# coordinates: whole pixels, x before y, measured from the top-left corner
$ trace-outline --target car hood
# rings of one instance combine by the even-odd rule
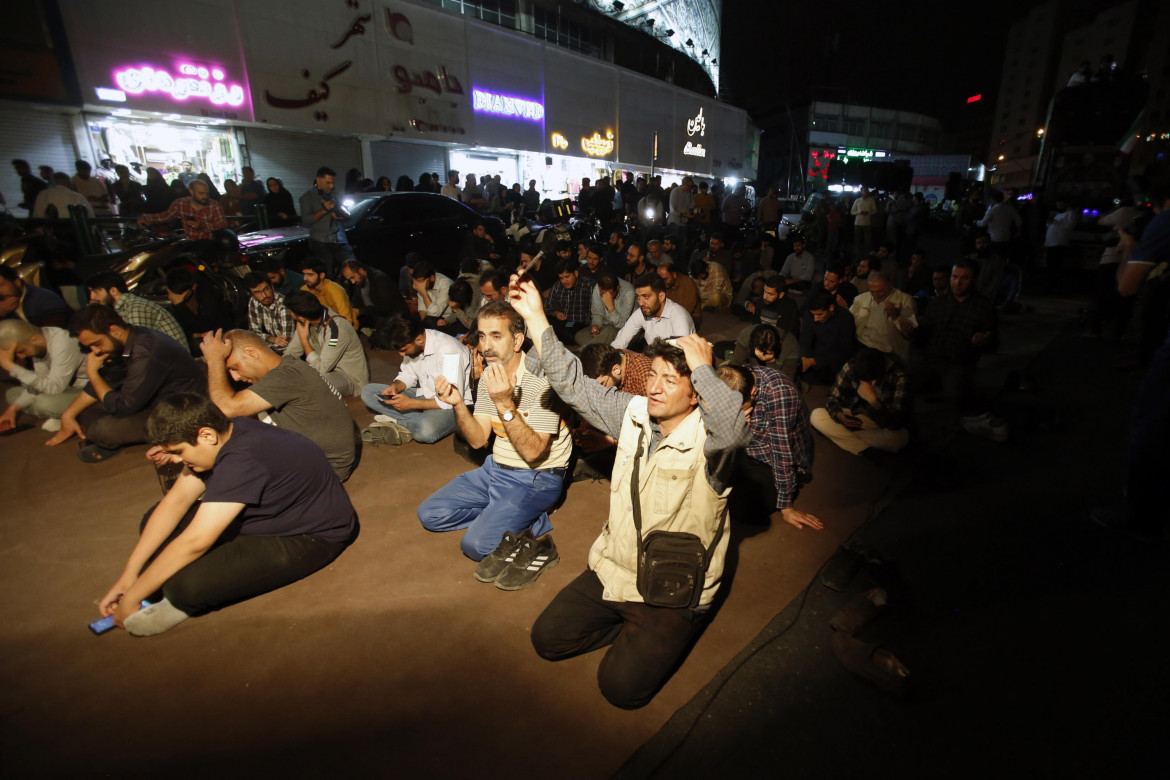
[[[308,236],[309,229],[300,225],[288,227],[274,228],[247,233],[237,237],[242,250],[254,250],[263,249],[303,239]]]

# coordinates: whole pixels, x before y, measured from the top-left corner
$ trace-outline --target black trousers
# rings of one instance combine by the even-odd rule
[[[205,554],[182,569],[164,583],[162,593],[173,606],[190,616],[202,615],[283,587],[316,572],[336,559],[346,547],[347,543],[326,541],[310,534],[291,536],[260,536],[239,534],[234,522]],[[173,533],[155,553],[155,557],[189,525],[201,504],[197,501],[186,513]],[[143,528],[149,516],[149,511],[143,520]]]
[[[78,422],[87,439],[91,443],[107,449],[115,450],[128,445],[146,442],[145,423],[153,408],[149,408],[126,416],[113,416],[98,402],[86,408],[77,417]]]
[[[602,600],[603,587],[595,572],[587,570],[562,590],[536,620],[531,633],[533,645],[539,655],[548,660],[557,661],[610,646],[599,666],[598,679],[601,692],[612,705],[625,709],[636,709],[649,703],[679,665],[706,618],[706,613],[684,608],[675,609],[649,606],[639,602],[615,602]]]

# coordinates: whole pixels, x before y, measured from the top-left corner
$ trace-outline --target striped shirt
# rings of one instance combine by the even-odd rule
[[[114,305],[115,310],[128,324],[158,330],[169,336],[182,345],[188,344],[188,337],[169,310],[157,303],[130,293],[121,293]]]
[[[518,413],[534,432],[549,434],[552,438],[545,459],[531,464],[519,454],[509,439],[495,404],[491,399],[485,380],[478,383],[474,415],[489,418],[495,438],[492,455],[497,464],[516,469],[547,469],[567,466],[572,448],[572,438],[562,413],[563,405],[545,377],[530,372],[526,366],[526,355],[521,352],[513,397]]]

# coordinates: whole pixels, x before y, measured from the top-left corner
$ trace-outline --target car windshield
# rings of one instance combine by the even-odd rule
[[[369,197],[358,200],[353,206],[348,208],[347,211],[350,215],[352,224],[358,222],[369,213],[379,202],[382,199],[378,197]]]

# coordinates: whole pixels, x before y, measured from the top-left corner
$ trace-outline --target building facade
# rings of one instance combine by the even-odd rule
[[[512,25],[480,18],[489,4],[398,0],[353,4],[306,0],[190,0],[182,4],[181,28],[161,21],[174,15],[149,0],[42,0],[37,5],[48,18],[58,15],[65,50],[57,52],[65,82],[75,79],[77,98],[52,102],[36,93],[0,105],[0,152],[71,171],[74,157],[162,169],[168,179],[187,168],[208,173],[218,186],[250,164],[261,178],[277,177],[295,194],[307,188],[317,167],[327,164],[341,176],[352,168],[371,178],[459,172],[500,175],[505,184],[533,181],[549,197],[573,193],[579,180],[630,171],[721,178],[754,177],[757,138],[745,112],[714,99],[714,83],[699,63],[663,44],[672,57],[696,67],[704,93],[686,89],[567,43],[536,34],[539,5],[522,2]],[[619,30],[605,46],[624,50],[650,36],[586,8],[578,9]],[[160,20],[152,31],[140,25],[128,34],[125,19]],[[10,168],[0,183],[5,192],[19,191]]]

